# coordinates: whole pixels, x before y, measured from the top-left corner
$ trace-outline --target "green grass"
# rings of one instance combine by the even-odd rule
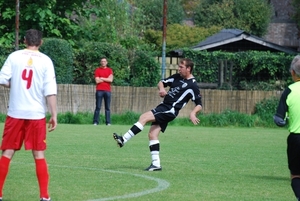
[[[197,126],[169,126],[164,134],[160,134],[161,150],[160,154],[163,171],[159,172],[146,172],[142,170],[150,164],[150,156],[147,135],[150,126],[146,126],[143,132],[136,136],[122,148],[118,148],[112,137],[112,132],[124,133],[131,127],[127,125],[98,126],[86,125],[60,124],[54,132],[48,134],[48,148],[46,153],[51,179],[49,188],[53,201],[83,201],[92,200],[96,201],[113,200],[148,201],[220,201],[275,201],[294,200],[294,196],[290,186],[286,155],[286,138],[288,134],[287,129],[261,128],[213,128]],[[34,163],[30,152],[22,150],[15,154],[4,189],[4,201],[25,201],[38,200],[38,187],[35,175]],[[0,123],[0,129],[3,129],[3,123]]]

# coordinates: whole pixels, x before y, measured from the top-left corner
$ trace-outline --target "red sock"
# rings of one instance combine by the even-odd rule
[[[35,159],[36,169],[36,173],[39,185],[40,193],[40,198],[49,198],[48,188],[49,180],[49,176],[47,164],[45,159]]]
[[[10,161],[11,161],[10,159],[4,156],[3,155],[0,159],[0,197],[2,197],[3,185],[4,187],[5,180],[9,170]]]

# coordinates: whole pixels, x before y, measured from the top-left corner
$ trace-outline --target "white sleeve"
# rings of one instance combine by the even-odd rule
[[[47,63],[48,64],[46,70],[46,72],[44,80],[44,96],[52,95],[56,95],[57,93],[57,88],[55,72],[53,64],[50,58]]]
[[[0,84],[8,84],[10,79],[11,79],[12,73],[11,63],[10,60],[10,55],[5,62],[2,68],[1,67],[0,76]]]

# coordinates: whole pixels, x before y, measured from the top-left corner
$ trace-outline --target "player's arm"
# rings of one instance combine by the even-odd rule
[[[104,81],[99,78],[101,77],[95,77],[95,83],[97,84],[102,82]]]
[[[195,95],[196,96],[192,98],[192,100],[195,104],[195,108],[191,111],[190,115],[190,119],[194,125],[196,125],[200,123],[200,121],[198,117],[197,119],[197,115],[202,109],[202,98],[200,92],[199,87],[196,85],[193,89]]]
[[[0,84],[0,86],[7,87],[5,88],[10,88],[10,82],[9,82],[5,84]]]
[[[197,119],[197,114],[202,110],[202,106],[200,105],[196,105],[192,111],[191,110],[190,116],[189,114],[190,119],[194,125],[196,125],[200,123],[200,121],[198,117]]]
[[[102,82],[111,82],[109,83],[113,82],[113,74],[110,74],[107,78],[101,77],[100,76],[100,80],[102,80]]]
[[[57,125],[57,101],[56,96],[54,93],[53,95],[49,95],[46,97],[51,116],[49,121],[48,128],[49,132],[50,132],[56,129]]]
[[[10,83],[11,75],[12,75],[10,62],[10,57],[8,57],[8,58],[5,62],[0,72],[0,85],[8,88],[10,87]]]
[[[288,105],[287,107],[286,101],[288,96],[291,91],[288,87],[287,89],[285,89],[281,96],[277,109],[276,113],[273,117],[274,123],[278,126],[282,127],[286,125],[287,124],[286,119],[286,114],[288,110]]]
[[[96,84],[98,84],[102,82],[103,82],[100,78],[97,72],[97,68],[94,72],[94,79]]]
[[[164,84],[162,81],[159,81],[157,85],[159,92],[159,96],[162,97],[166,96],[167,93],[165,89]]]

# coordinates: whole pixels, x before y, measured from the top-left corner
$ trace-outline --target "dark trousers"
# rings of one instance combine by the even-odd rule
[[[100,112],[102,101],[102,99],[104,99],[105,109],[105,119],[106,119],[105,123],[107,124],[111,124],[110,113],[111,94],[111,92],[107,91],[106,91],[96,91],[95,95],[96,99],[96,107],[94,112],[93,123],[95,124],[99,124],[100,122]]]

